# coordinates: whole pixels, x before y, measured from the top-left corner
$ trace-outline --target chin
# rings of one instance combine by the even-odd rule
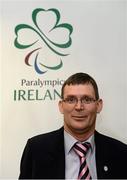
[[[81,130],[86,129],[90,126],[85,122],[86,123],[82,122],[77,122],[73,124],[73,128],[74,126],[75,128]]]
[[[86,126],[74,126],[73,129],[75,129],[77,131],[81,132],[85,132],[86,128],[87,129],[89,128]]]

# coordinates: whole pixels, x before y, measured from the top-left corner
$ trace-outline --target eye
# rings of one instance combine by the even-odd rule
[[[69,97],[65,100],[67,100],[67,102],[71,104],[76,102],[76,99],[73,97]]]
[[[86,95],[83,99],[82,97],[82,102],[87,104],[88,102],[88,104],[92,102],[95,102],[95,99],[91,97],[87,96]]]
[[[73,104],[77,102],[77,99],[74,97],[68,97],[64,99],[64,102],[71,104]]]

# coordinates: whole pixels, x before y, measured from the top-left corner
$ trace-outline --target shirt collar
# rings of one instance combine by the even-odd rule
[[[64,130],[64,136],[65,150],[65,151],[66,156],[70,151],[75,143],[78,142],[80,141],[78,141],[71,135]],[[95,145],[94,140],[94,134],[87,139],[88,140],[81,142],[83,143],[87,141],[88,142],[91,144],[91,151],[93,151]]]

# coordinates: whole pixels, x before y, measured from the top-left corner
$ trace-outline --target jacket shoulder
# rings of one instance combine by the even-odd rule
[[[41,147],[45,148],[43,147],[48,147],[53,146],[58,143],[62,141],[62,143],[64,139],[62,138],[64,138],[63,133],[63,128],[60,128],[60,129],[50,132],[34,136],[34,137],[28,139],[27,145],[28,144],[32,146],[32,148],[36,147],[36,149]]]
[[[124,143],[119,140],[116,139],[106,135],[102,134],[98,132],[95,132],[95,143],[99,146],[103,148],[110,148],[111,151],[112,149],[118,151],[124,152],[127,153],[127,144]]]
[[[124,143],[114,138],[95,132],[95,140],[96,156],[97,168],[97,172],[99,179],[127,179],[127,173],[125,163],[126,165],[127,159],[127,145]],[[105,171],[104,166],[108,167],[108,171]]]

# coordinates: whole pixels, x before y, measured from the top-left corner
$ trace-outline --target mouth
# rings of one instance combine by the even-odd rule
[[[83,120],[87,118],[87,115],[72,115],[72,118],[76,120]]]

